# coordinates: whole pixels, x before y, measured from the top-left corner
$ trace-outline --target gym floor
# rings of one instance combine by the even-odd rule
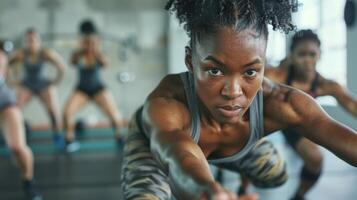
[[[49,132],[34,132],[29,138],[31,146],[35,153],[36,165],[35,164],[36,181],[43,195],[45,200],[71,200],[77,199],[96,200],[100,199],[105,200],[121,200],[120,180],[121,150],[117,148],[113,138],[112,131],[108,129],[98,129],[94,130],[90,130],[80,138],[81,146],[81,150],[73,154],[64,154],[53,149]],[[338,199],[349,200],[354,200],[357,196],[357,191],[355,187],[357,184],[357,169],[348,165],[322,148],[325,156],[323,175],[316,187],[307,196],[308,199],[315,199],[334,200]],[[278,133],[269,138],[275,143],[277,147],[284,155],[286,159],[290,177],[287,183],[279,188],[266,190],[257,189],[252,187],[248,190],[258,192],[261,200],[287,200],[293,193],[297,185],[299,170],[302,164],[300,159],[295,154]],[[20,178],[14,166],[4,145],[0,143],[0,199],[9,200],[18,200],[23,199],[21,187]],[[224,180],[224,186],[236,192],[239,183],[239,176],[231,172],[225,172],[223,176]],[[214,166],[212,167],[213,174],[215,172]]]

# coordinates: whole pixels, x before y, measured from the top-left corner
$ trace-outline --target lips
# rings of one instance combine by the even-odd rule
[[[220,106],[222,107],[218,107],[218,109],[221,113],[224,116],[228,118],[230,118],[238,116],[243,110],[244,109],[240,106]]]

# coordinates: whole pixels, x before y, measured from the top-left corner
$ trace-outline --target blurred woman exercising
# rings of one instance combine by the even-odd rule
[[[72,122],[72,116],[90,100],[94,101],[109,118],[115,131],[115,138],[120,146],[122,142],[120,130],[123,125],[120,115],[116,107],[114,98],[105,86],[100,75],[101,70],[108,64],[104,56],[99,49],[99,40],[96,28],[91,21],[83,21],[80,26],[80,32],[82,36],[80,43],[81,47],[73,53],[71,63],[78,68],[78,83],[73,93],[67,101],[64,111],[64,122],[66,133],[65,139],[66,141],[67,151],[71,152],[76,150],[79,148],[78,144],[74,142],[74,126]]]
[[[22,109],[29,102],[33,95],[35,95],[39,97],[44,105],[49,115],[52,127],[54,143],[59,148],[64,148],[64,143],[63,139],[60,135],[60,116],[58,99],[55,87],[61,81],[66,67],[60,55],[51,49],[43,48],[41,45],[41,40],[40,36],[36,30],[30,27],[25,34],[25,48],[17,51],[12,55],[9,62],[11,66],[19,62],[23,62],[24,72],[24,77],[19,83],[14,80],[9,81],[17,86],[17,99],[19,108]],[[45,75],[45,62],[49,62],[55,66],[57,73],[55,78],[51,80]]]
[[[321,96],[333,96],[343,108],[357,118],[357,99],[347,92],[348,90],[335,81],[331,80],[325,78],[316,71],[316,66],[319,59],[321,51],[320,48],[321,43],[319,37],[311,30],[300,30],[293,36],[290,48],[290,56],[281,62],[280,66],[275,68],[273,67],[266,68],[265,74],[268,78],[277,83],[289,85],[305,92],[314,98]],[[290,127],[282,130],[283,134],[287,141],[303,160],[304,164],[300,174],[300,185],[292,200],[302,200],[307,192],[313,187],[318,180],[320,176],[322,168],[323,158],[322,154],[316,144],[305,138],[294,129],[294,127]]]
[[[23,180],[23,185],[27,200],[38,200],[42,199],[40,194],[36,191],[33,179],[34,175],[33,176],[34,170],[33,156],[32,152],[26,143],[24,131],[24,126],[22,117],[21,113],[19,109],[16,105],[16,99],[15,95],[12,90],[9,89],[5,81],[5,79],[7,72],[7,68],[8,62],[7,57],[3,49],[3,43],[4,42],[0,41],[0,117],[1,121],[0,126],[7,145],[13,155],[20,170],[21,175]]]

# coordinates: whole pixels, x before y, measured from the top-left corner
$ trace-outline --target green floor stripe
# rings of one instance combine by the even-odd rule
[[[79,142],[80,144],[80,148],[77,152],[73,152],[76,153],[92,152],[103,151],[112,151],[116,149],[117,147],[116,143],[113,139],[113,141],[89,141]],[[38,144],[36,145],[30,145],[31,148],[35,155],[38,154],[49,154],[60,153],[61,151],[55,148],[55,146],[51,144]],[[9,149],[6,147],[1,147],[0,150],[0,155],[5,156],[9,156],[10,154]]]
[[[116,143],[114,140],[114,134],[112,129],[108,128],[101,128],[97,129],[90,129],[86,130],[83,134],[76,136],[79,141],[80,145],[80,149],[77,153],[85,152],[104,151],[111,151],[117,149]],[[52,142],[52,131],[33,131],[29,137],[29,144],[31,148],[35,155],[38,154],[49,154],[60,153],[61,151],[55,148]],[[0,156],[9,156],[10,153],[3,140],[3,138],[0,138]],[[102,139],[97,141],[95,140],[86,141],[86,138],[101,137],[110,137],[110,139]],[[39,143],[36,139],[46,139],[50,139],[49,141]],[[128,130],[124,128],[121,133],[126,134]]]
[[[80,134],[76,134],[77,137],[91,137],[106,136],[110,137],[113,136],[114,138],[114,133],[112,129],[89,129]],[[52,132],[50,131],[33,131],[29,136],[30,139],[39,139],[48,138],[52,138]],[[127,133],[127,129],[123,129],[122,133],[125,134]],[[61,133],[62,135],[64,134],[62,133]]]

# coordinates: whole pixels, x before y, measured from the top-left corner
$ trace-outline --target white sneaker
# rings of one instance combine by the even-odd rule
[[[66,144],[66,152],[71,153],[72,153],[79,150],[80,148],[80,144],[77,142],[73,141]]]

